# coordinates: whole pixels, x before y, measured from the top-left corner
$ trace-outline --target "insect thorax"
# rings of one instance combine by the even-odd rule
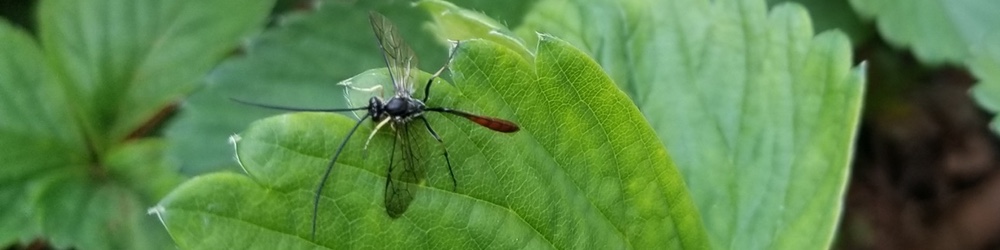
[[[404,123],[422,115],[426,106],[422,101],[413,98],[396,96],[384,102],[378,97],[372,97],[369,102],[369,111],[374,119],[374,121],[383,121],[387,118],[391,118],[395,123]]]

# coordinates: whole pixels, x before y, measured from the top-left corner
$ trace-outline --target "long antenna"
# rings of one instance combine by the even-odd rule
[[[252,102],[242,100],[234,98],[229,98],[233,101],[244,104],[254,106],[271,109],[291,111],[316,112],[342,112],[351,111],[364,110],[369,108],[368,106],[362,107],[353,108],[333,109],[306,108],[290,107],[263,104]]]
[[[371,114],[365,114],[352,128],[348,133],[339,146],[331,160],[328,164],[325,172],[317,189],[315,193],[314,200],[314,206],[312,222],[312,230],[311,232],[312,240],[315,241],[317,223],[318,206],[319,204],[320,194],[332,170],[335,163],[342,151],[348,141],[358,128]]]

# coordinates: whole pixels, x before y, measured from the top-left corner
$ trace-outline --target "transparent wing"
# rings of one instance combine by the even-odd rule
[[[370,12],[370,21],[378,43],[381,49],[392,79],[396,95],[412,96],[418,61],[414,53],[399,34],[397,28],[384,16],[376,12]]]
[[[374,70],[367,71],[338,83],[343,89],[345,99],[349,107],[366,107],[371,97],[376,96],[380,97],[384,100],[387,99],[384,91],[390,91],[391,86],[388,84],[391,80],[382,69]],[[366,109],[352,112],[358,120],[367,113]]]
[[[426,177],[425,158],[420,147],[415,145],[416,142],[424,138],[418,138],[421,134],[409,124],[403,124],[396,128],[396,136],[392,154],[387,174],[385,193],[385,205],[388,215],[393,218],[397,218],[405,212],[415,197],[417,186],[423,184]]]

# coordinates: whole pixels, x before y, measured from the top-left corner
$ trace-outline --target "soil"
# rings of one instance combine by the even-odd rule
[[[869,61],[870,66],[864,113],[857,142],[854,162],[836,247],[842,249],[1000,249],[1000,172],[998,168],[998,142],[996,132],[990,130],[989,123],[993,116],[979,107],[968,93],[976,81],[966,70],[947,66],[925,67],[918,63],[911,55],[890,49],[878,40],[860,50],[856,57]]]

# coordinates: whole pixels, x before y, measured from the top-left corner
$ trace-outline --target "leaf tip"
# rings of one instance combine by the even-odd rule
[[[241,136],[237,134],[234,134],[230,136],[228,140],[229,144],[231,144],[233,148],[234,158],[233,158],[240,167],[244,172],[245,173],[249,174],[249,173],[243,163],[239,155],[238,142],[242,140]]]
[[[863,60],[857,65],[856,70],[857,70],[859,74],[863,76],[867,74],[868,67],[868,63],[869,64],[867,60]]]
[[[238,134],[233,134],[228,138],[228,142],[233,145],[234,145],[242,139]]]
[[[1000,134],[1000,125],[996,119],[995,119],[989,123],[989,127],[992,131],[992,132],[996,134]]]
[[[166,225],[163,219],[163,215],[165,214],[165,209],[162,205],[158,204],[156,206],[152,207],[147,210],[147,215],[156,215],[158,219],[161,223],[162,224]]]
[[[541,48],[559,44],[565,44],[566,42],[551,34],[545,33],[536,32],[536,33],[538,40],[536,51],[541,51]]]
[[[539,32],[535,31],[536,35],[539,41],[540,42],[545,41],[549,41],[553,39],[558,39],[554,37],[556,36],[546,33]]]

